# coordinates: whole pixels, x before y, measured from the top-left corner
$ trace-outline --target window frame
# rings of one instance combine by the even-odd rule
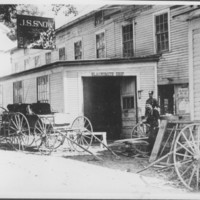
[[[34,63],[35,67],[39,67],[40,65],[40,55],[38,55],[34,57]]]
[[[171,42],[170,27],[170,9],[168,8],[166,9],[165,9],[155,13],[153,13],[153,28],[154,44],[154,53],[157,53],[155,54],[170,52],[171,50]],[[156,17],[160,15],[165,15],[163,14],[167,13],[168,19],[167,18],[168,26],[168,49],[166,50],[162,50],[158,52],[157,45],[156,27]]]
[[[94,16],[94,25],[96,26],[100,25],[104,23],[104,14],[103,10],[99,10],[101,11],[96,12]],[[101,12],[101,17],[100,15]]]
[[[134,29],[133,23],[129,23],[129,24],[122,25],[122,53],[124,58],[133,57],[134,55],[134,37],[133,30],[134,32],[133,28]],[[132,25],[130,26],[132,26],[132,55],[130,56],[125,56],[124,48],[124,44],[125,42],[128,43],[126,40],[124,43],[124,28],[128,26]],[[131,42],[131,40],[128,41]]]
[[[78,41],[74,42],[74,59],[77,60],[81,60],[83,56],[83,52],[82,47],[83,47],[82,42],[82,40],[76,40]],[[78,56],[80,56],[80,58],[76,57],[77,53],[76,52],[76,48],[77,50],[76,46],[77,43],[81,43],[81,47],[82,48],[78,49],[79,50],[78,54],[79,52]]]
[[[45,60],[46,64],[50,64],[51,62],[51,56],[52,56],[51,52],[47,52],[46,54],[45,52]]]
[[[37,84],[36,88],[37,86],[37,101],[42,102],[46,102],[47,104],[50,100],[50,92],[49,81],[49,77],[48,75],[45,75],[37,77],[36,84]],[[46,80],[44,81],[45,83],[43,88],[42,83],[40,88],[39,86],[39,82],[43,82],[41,81]]]
[[[13,82],[13,103],[23,103],[23,93],[24,95],[23,86],[23,81],[15,81],[17,82]]]
[[[59,61],[63,61],[66,60],[66,56],[65,47],[62,47],[58,49],[59,59]],[[63,50],[64,50],[64,54],[62,55],[59,53]],[[61,58],[61,56],[62,56],[62,57]]]
[[[102,30],[95,33],[95,42],[96,48],[95,46],[96,51],[95,49],[96,54],[96,58],[98,59],[102,59],[106,58],[106,39],[105,30]],[[104,34],[104,57],[98,57],[98,50],[100,49],[97,49],[97,36],[101,34]]]
[[[122,107],[122,110],[128,110],[135,109],[135,96],[133,95],[122,95],[121,99],[122,97],[122,105],[121,103]],[[128,99],[129,98],[133,98],[132,106],[133,105],[132,107],[124,107],[124,99]]]
[[[24,70],[28,69],[29,63],[29,58],[28,58],[24,60]]]

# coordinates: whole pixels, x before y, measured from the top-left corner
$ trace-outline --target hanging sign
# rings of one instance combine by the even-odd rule
[[[32,16],[22,15],[17,15],[17,34],[18,48],[42,49],[54,49],[55,47],[55,22],[53,18],[48,18]]]

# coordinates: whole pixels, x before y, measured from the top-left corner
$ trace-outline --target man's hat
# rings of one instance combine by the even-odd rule
[[[151,90],[147,93],[151,94],[155,93]]]

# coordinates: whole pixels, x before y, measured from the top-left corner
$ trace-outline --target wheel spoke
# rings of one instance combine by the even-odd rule
[[[180,142],[176,142],[181,146],[192,155],[193,155],[193,152],[192,152],[182,144]]]
[[[188,183],[189,187],[191,184],[191,182],[196,170],[196,166],[193,165],[193,171],[192,172],[189,180]]]
[[[190,147],[194,154],[195,151],[192,146],[190,142],[188,140],[183,132],[181,132],[181,133],[184,138],[186,142]]]

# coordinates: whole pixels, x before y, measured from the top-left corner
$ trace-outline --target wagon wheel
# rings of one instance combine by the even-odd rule
[[[29,124],[25,116],[21,113],[18,112],[16,113],[9,114],[8,134],[8,136],[14,149],[17,150],[24,150],[29,144],[30,129]]]
[[[149,133],[149,131],[150,125],[146,123],[137,123],[133,128],[131,134],[131,138],[138,137],[148,137]]]
[[[149,143],[146,141],[141,139],[141,141],[140,142],[133,145],[133,147],[135,151],[135,153],[140,155],[144,156],[148,155],[149,152],[148,147]]]
[[[178,135],[175,141],[173,154],[175,170],[176,170],[178,176],[182,182],[188,189],[193,190],[200,190],[200,181],[199,177],[200,169],[199,171],[200,165],[200,124],[190,124],[182,129]]]
[[[58,130],[54,130],[53,126],[51,122],[48,118],[44,117],[41,117],[36,120],[36,122],[34,128],[35,144],[38,150],[43,154],[50,154],[54,149],[59,147],[61,144],[63,140],[63,136],[62,135]]]
[[[70,135],[71,139],[75,142],[71,142],[74,149],[79,152],[83,152],[85,148],[86,149],[87,149],[91,146],[93,138],[93,129],[92,125],[90,121],[87,117],[83,116],[78,116],[73,122],[71,126],[72,134]],[[81,148],[82,147],[84,148]]]

